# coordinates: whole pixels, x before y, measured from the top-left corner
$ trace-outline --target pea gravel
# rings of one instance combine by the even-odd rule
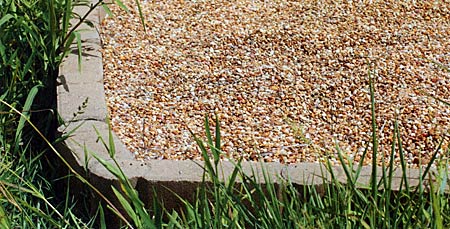
[[[140,0],[146,27],[145,33],[134,0],[123,0],[131,11],[127,13],[112,5],[113,16],[102,21],[101,36],[103,45],[104,83],[113,129],[138,159],[201,159],[199,152],[188,128],[204,138],[204,116],[214,117],[215,112],[220,119],[224,158],[237,158],[242,156],[247,160],[277,161],[284,163],[319,161],[336,156],[336,144],[349,158],[359,161],[365,147],[370,147],[371,127],[369,71],[374,80],[380,155],[378,160],[389,159],[395,118],[398,117],[405,157],[410,165],[427,164],[441,137],[445,139],[440,156],[444,157],[450,118],[450,107],[431,98],[435,97],[449,101],[450,73],[441,66],[450,66],[450,1],[408,1],[402,0],[358,1],[220,0],[158,0],[150,1]],[[370,152],[364,160],[369,164],[372,156]]]

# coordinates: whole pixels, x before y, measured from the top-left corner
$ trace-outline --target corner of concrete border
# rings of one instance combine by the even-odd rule
[[[58,92],[58,111],[62,118],[69,126],[65,131],[67,132],[81,124],[71,137],[63,143],[58,145],[58,149],[72,167],[79,171],[83,171],[87,167],[89,172],[90,182],[108,197],[116,199],[110,190],[110,186],[118,183],[117,179],[113,176],[99,163],[89,155],[85,155],[85,148],[105,159],[110,161],[108,152],[98,139],[94,126],[108,143],[109,129],[105,119],[108,112],[104,92],[102,57],[100,51],[100,37],[96,29],[90,29],[81,33],[83,42],[83,54],[81,70],[78,69],[78,58],[76,52],[71,52],[60,68]],[[139,161],[135,160],[134,156],[121,142],[113,132],[112,134],[116,149],[116,159],[139,193],[144,193],[143,200],[146,204],[151,203],[152,189],[155,189],[167,208],[176,208],[181,206],[179,199],[166,189],[169,189],[184,198],[191,199],[202,180],[203,169],[198,165],[202,162],[161,160]],[[262,168],[271,175],[271,179],[276,182],[280,178],[289,178],[295,184],[300,186],[307,185],[323,185],[323,178],[328,179],[329,173],[323,164],[315,163],[304,163],[285,165],[278,163],[266,163],[242,162],[243,171],[250,173],[254,171],[257,176],[262,177]],[[371,176],[372,168],[369,166],[362,169],[358,182],[363,185],[368,184]],[[409,184],[413,186],[419,185],[420,170],[408,169]],[[105,16],[101,9],[97,9],[88,17],[98,28],[100,20]],[[223,161],[221,169],[225,178],[231,173],[234,167],[233,162]],[[334,175],[340,180],[346,182],[345,173],[341,167],[332,168]],[[74,118],[73,113],[77,112],[78,108],[87,99],[87,107],[84,112]],[[394,181],[399,181],[402,176],[400,169],[394,172]],[[392,184],[393,189],[399,189],[400,181]],[[77,8],[76,11],[81,14],[87,10],[82,8]],[[381,168],[378,168],[379,174],[381,174]]]

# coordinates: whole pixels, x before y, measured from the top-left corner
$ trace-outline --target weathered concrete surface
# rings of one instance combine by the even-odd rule
[[[117,185],[117,180],[98,162],[92,157],[91,151],[105,159],[109,158],[108,152],[98,139],[94,126],[103,138],[108,142],[108,127],[104,120],[107,114],[103,85],[102,57],[99,51],[100,45],[99,35],[94,28],[82,33],[83,45],[83,54],[82,67],[79,72],[76,51],[70,54],[61,67],[60,85],[58,89],[58,103],[60,116],[67,122],[72,121],[65,133],[83,123],[66,142],[57,147],[75,169],[81,173],[85,167],[89,170],[89,180],[103,193],[108,197],[114,199],[110,189],[110,185]],[[191,199],[202,179],[203,169],[199,165],[203,162],[185,161],[153,160],[142,162],[135,160],[133,156],[113,133],[116,151],[115,157],[124,172],[130,179],[141,195],[144,202],[151,203],[153,188],[158,191],[159,198],[164,201],[166,207],[171,208],[180,206],[180,202],[167,188],[183,197]],[[301,185],[319,185],[323,183],[323,178],[329,179],[330,175],[326,171],[325,166],[317,163],[305,163],[290,165],[283,165],[279,163],[264,163],[244,162],[241,167],[249,174],[253,172],[264,183],[261,167],[263,166],[273,181],[289,177],[294,184]],[[363,187],[369,183],[371,175],[371,167],[363,167],[358,182]],[[419,184],[419,170],[408,170],[408,177],[410,185],[414,186]],[[226,177],[231,173],[234,167],[233,162],[221,162],[221,173]],[[73,119],[73,114],[77,109],[88,97],[89,102],[84,113]],[[332,170],[338,179],[345,182],[347,180],[342,167],[336,167]],[[88,18],[98,26],[99,18],[104,14],[98,9]],[[400,184],[401,170],[395,170],[393,188],[398,189]],[[378,168],[378,174],[381,175],[381,168]],[[89,149],[86,156],[84,148]],[[85,9],[78,9],[78,11],[87,11]]]

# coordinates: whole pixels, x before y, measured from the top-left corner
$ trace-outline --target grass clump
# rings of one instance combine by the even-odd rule
[[[81,211],[74,208],[76,202],[69,194],[68,189],[56,187],[62,185],[68,187],[71,175],[61,177],[59,169],[68,170],[57,159],[55,155],[48,151],[51,142],[59,141],[55,133],[58,125],[56,94],[57,78],[59,74],[59,67],[65,57],[71,50],[71,46],[74,42],[78,44],[78,52],[81,58],[81,40],[78,28],[82,23],[93,24],[86,20],[87,15],[97,7],[106,4],[101,0],[93,4],[89,1],[55,0],[1,0],[0,5],[0,228],[54,228],[69,227],[88,228],[92,226],[96,215],[91,215],[87,218],[79,217],[73,213]],[[75,6],[85,6],[90,8],[86,15],[78,15],[72,12]],[[78,23],[72,24],[71,18]]]
[[[65,197],[64,193],[57,194],[51,177],[55,175],[55,171],[47,170],[53,164],[47,159],[43,142],[40,137],[36,138],[35,133],[26,120],[33,119],[39,129],[45,133],[48,138],[54,138],[51,128],[55,126],[56,80],[60,63],[64,54],[61,41],[66,35],[67,30],[60,23],[66,22],[64,26],[68,26],[68,19],[71,15],[71,1],[45,1],[27,0],[23,1],[5,0],[0,2],[0,154],[0,222],[1,228],[44,228],[67,227],[71,225],[88,226],[89,224],[80,223],[78,218],[73,215],[71,201]],[[15,112],[20,110],[21,115]]]

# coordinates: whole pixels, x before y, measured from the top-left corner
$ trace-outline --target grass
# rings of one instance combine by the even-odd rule
[[[32,119],[39,129],[46,134],[47,138],[53,138],[52,133],[55,121],[56,96],[56,80],[58,69],[66,50],[60,49],[63,44],[61,40],[66,36],[68,23],[67,19],[71,17],[71,1],[66,2],[53,0],[45,1],[27,0],[21,1],[5,0],[0,2],[0,102],[0,159],[0,222],[1,228],[47,228],[68,227],[73,224],[82,227],[89,227],[92,223],[83,223],[72,213],[73,202],[63,193],[58,193],[53,183],[61,184],[53,179],[57,172],[48,170],[48,166],[54,166],[47,154],[42,139],[36,137],[35,133],[26,120]],[[21,110],[21,116],[13,110]]]
[[[56,101],[56,89],[59,67],[64,58],[71,50],[70,46],[74,42],[80,44],[81,40],[78,28],[83,22],[90,25],[85,16],[72,13],[75,6],[85,6],[93,8],[102,5],[106,6],[102,0],[92,5],[89,1],[55,0],[2,0],[0,4],[0,187],[0,228],[55,228],[68,227],[91,228],[96,218],[94,214],[86,217],[73,214],[80,211],[75,208],[76,200],[69,194],[70,184],[70,179],[74,179],[70,173],[66,176],[61,177],[59,169],[69,170],[50,150],[52,145],[47,141],[58,141],[55,131],[58,125]],[[71,19],[78,20],[75,25],[71,24]],[[64,189],[57,188],[62,185],[67,187]]]
[[[230,176],[222,180],[220,172],[222,149],[220,126],[217,117],[212,124],[206,116],[205,127],[206,140],[193,135],[205,162],[200,165],[204,170],[203,181],[194,195],[193,203],[179,197],[185,208],[178,211],[164,209],[164,203],[155,201],[148,206],[143,203],[138,192],[132,185],[115,160],[115,149],[111,133],[107,141],[99,136],[100,141],[110,152],[111,162],[94,155],[95,158],[116,177],[121,186],[110,188],[124,210],[120,212],[116,206],[83,176],[71,168],[51,144],[63,140],[68,136],[57,137],[53,132],[60,124],[57,119],[56,88],[59,67],[73,43],[77,44],[80,59],[81,37],[77,29],[82,23],[92,24],[86,21],[86,15],[77,15],[72,13],[74,5],[84,5],[90,8],[89,12],[102,5],[109,12],[107,5],[102,1],[95,2],[62,0],[2,0],[0,7],[0,228],[107,228],[106,209],[101,206],[93,212],[86,210],[88,203],[83,203],[71,193],[71,180],[78,180],[85,184],[85,190],[101,197],[107,208],[122,219],[124,228],[302,228],[450,228],[450,208],[446,191],[448,176],[448,161],[444,159],[435,160],[438,153],[448,154],[448,149],[442,149],[442,140],[428,165],[422,169],[419,186],[411,187],[407,179],[407,171],[398,123],[395,121],[389,164],[381,167],[381,174],[373,167],[370,184],[363,186],[359,185],[362,163],[355,164],[337,147],[338,156],[347,179],[346,183],[339,182],[329,163],[323,165],[324,173],[330,174],[330,180],[324,178],[320,189],[314,186],[297,186],[288,178],[273,180],[266,169],[260,177],[255,171],[249,174],[245,173],[240,160],[236,161],[234,169]],[[373,160],[377,159],[378,147],[375,100],[372,78],[369,71],[372,121],[371,147],[367,146],[363,159],[370,147]],[[402,175],[399,191],[392,190],[395,156],[400,158]],[[300,127],[287,120],[294,127],[297,135],[306,144],[310,144]],[[61,177],[58,170],[67,170],[66,175]],[[113,1],[125,8],[121,2]],[[446,104],[443,99],[435,99]],[[426,180],[434,181],[427,185]],[[65,185],[59,190],[58,185]]]

